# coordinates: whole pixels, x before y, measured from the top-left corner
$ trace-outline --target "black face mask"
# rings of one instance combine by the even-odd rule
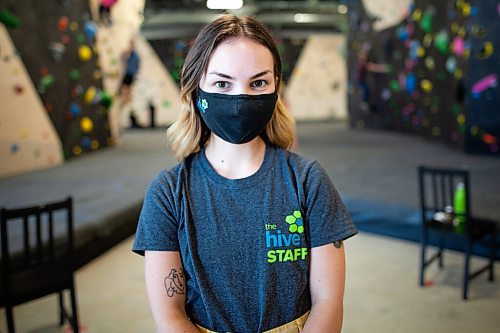
[[[249,142],[262,133],[273,114],[277,98],[276,92],[270,94],[252,95],[240,94],[242,95],[231,95],[215,93],[208,93],[198,88],[197,106],[205,123],[213,133],[228,142],[235,144],[241,144]]]

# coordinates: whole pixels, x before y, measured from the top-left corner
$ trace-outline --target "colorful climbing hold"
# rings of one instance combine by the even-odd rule
[[[91,59],[92,55],[92,50],[86,45],[81,45],[78,50],[78,54],[81,61],[85,62]]]
[[[59,31],[63,31],[67,30],[67,29],[69,25],[69,20],[67,16],[64,16],[60,18],[57,23],[57,27]]]
[[[423,79],[422,81],[421,79],[420,85],[422,89],[425,93],[429,93],[432,92],[433,88],[433,85],[431,81],[427,79]]]

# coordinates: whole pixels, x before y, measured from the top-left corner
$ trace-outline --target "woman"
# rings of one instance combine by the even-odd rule
[[[171,169],[162,172],[151,182],[144,201],[133,250],[145,256],[145,275],[149,299],[158,332],[340,332],[342,323],[345,265],[342,241],[357,232],[339,196],[324,170],[314,161],[308,161],[287,150],[293,143],[294,123],[285,110],[279,96],[282,83],[282,66],[276,46],[266,29],[253,18],[224,15],[204,28],[193,43],[185,61],[181,77],[181,96],[184,107],[178,120],[168,129],[167,136],[180,163]]]

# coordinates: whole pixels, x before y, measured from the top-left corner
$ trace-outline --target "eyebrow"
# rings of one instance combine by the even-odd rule
[[[229,75],[223,73],[217,72],[213,71],[215,72],[211,72],[208,74],[212,74],[231,80],[235,80],[235,78]],[[271,73],[271,71],[269,70],[265,70],[250,77],[251,80],[260,77],[269,73]]]
[[[266,70],[264,71],[263,71],[254,75],[251,77],[250,78],[251,80],[265,75],[269,73],[271,73],[271,71],[270,70]]]
[[[226,74],[218,72],[211,72],[208,74],[213,74],[227,79],[234,80],[234,77],[232,77]]]

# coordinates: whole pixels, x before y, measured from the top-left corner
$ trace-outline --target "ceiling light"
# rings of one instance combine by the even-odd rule
[[[313,14],[303,13],[296,13],[293,18],[296,23],[313,23],[317,21],[317,15]]]
[[[348,7],[346,5],[342,4],[338,6],[337,11],[340,14],[347,14],[348,10]]]
[[[240,9],[243,5],[243,0],[207,0],[207,8],[212,9]]]
[[[303,23],[305,19],[304,16],[304,14],[300,13],[298,13],[294,15],[294,21],[298,23]]]

